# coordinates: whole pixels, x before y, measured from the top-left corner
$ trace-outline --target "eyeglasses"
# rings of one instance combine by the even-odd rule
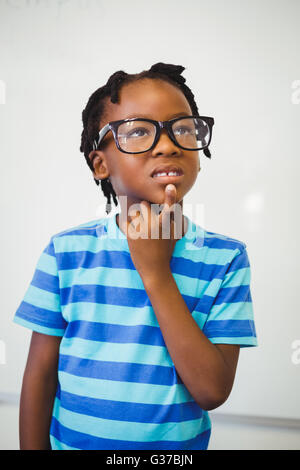
[[[212,128],[214,124],[214,118],[205,116],[185,116],[165,121],[158,121],[145,118],[132,118],[114,121],[108,123],[101,129],[98,135],[98,140],[94,140],[93,145],[93,150],[98,150],[101,142],[106,134],[111,130],[117,147],[122,152],[130,154],[139,154],[150,150],[155,147],[160,137],[161,130],[165,128],[170,138],[175,145],[186,150],[204,150],[205,155],[210,158],[210,154],[208,147],[211,141],[212,133]]]

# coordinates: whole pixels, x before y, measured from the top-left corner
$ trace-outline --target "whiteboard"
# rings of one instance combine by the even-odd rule
[[[19,394],[31,332],[11,322],[31,280],[38,257],[53,234],[101,216],[106,201],[79,151],[81,132],[81,113],[91,93],[104,84],[112,73],[118,70],[134,73],[149,68],[158,61],[183,65],[188,86],[192,89],[201,114],[215,117],[211,161],[200,154],[202,169],[194,186],[184,199],[184,204],[203,204],[203,212],[192,217],[206,229],[238,239],[247,244],[252,276],[251,289],[259,347],[241,349],[235,384],[229,399],[216,412],[300,419],[300,366],[295,345],[300,338],[299,291],[299,156],[300,100],[299,49],[299,2],[282,0],[226,1],[186,1],[187,9],[174,8],[174,1],[153,1],[145,16],[138,0],[131,1],[130,6],[120,0],[114,9],[105,1],[14,1],[0,2],[0,34],[1,54],[0,81],[2,254],[1,285],[1,327],[0,394]]]

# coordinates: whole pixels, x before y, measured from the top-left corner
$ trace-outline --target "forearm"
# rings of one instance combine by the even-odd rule
[[[35,371],[30,372],[25,370],[20,401],[19,429],[20,445],[21,450],[51,450],[49,434],[53,406],[57,384],[57,378],[55,374],[42,374]]]
[[[197,403],[204,409],[212,409],[218,406],[224,401],[223,397],[230,393],[230,380],[228,380],[228,370],[222,355],[216,346],[212,344],[199,327],[189,311],[179,290],[171,272],[167,271],[143,280],[144,286],[156,315],[167,348],[181,379]]]

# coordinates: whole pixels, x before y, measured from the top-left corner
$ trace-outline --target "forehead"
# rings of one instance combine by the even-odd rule
[[[106,107],[106,114],[107,121],[111,121],[135,117],[145,117],[158,120],[167,120],[172,118],[176,114],[185,113],[192,114],[190,106],[185,96],[179,88],[163,80],[145,78],[134,82],[126,84],[119,91],[119,103],[113,103],[108,99]]]

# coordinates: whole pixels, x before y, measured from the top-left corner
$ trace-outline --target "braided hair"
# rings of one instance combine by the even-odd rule
[[[186,80],[181,74],[186,68],[180,65],[167,64],[160,62],[155,64],[149,69],[136,74],[128,74],[121,70],[116,72],[110,76],[106,84],[95,91],[90,97],[85,108],[82,113],[83,130],[81,136],[81,140],[80,151],[83,152],[87,163],[92,172],[94,172],[93,164],[88,156],[93,149],[93,141],[97,138],[99,131],[99,123],[106,111],[106,97],[110,97],[111,103],[118,103],[118,93],[121,87],[128,83],[140,80],[144,78],[160,79],[178,87],[182,91],[190,105],[193,115],[198,115],[198,109],[192,92],[189,87],[185,84]],[[111,210],[111,196],[116,206],[118,205],[117,197],[109,178],[101,179],[101,188],[104,195],[107,199],[106,210],[107,215]],[[207,147],[204,151],[205,155],[210,158],[210,153]],[[99,186],[99,180],[94,178],[95,183]]]

